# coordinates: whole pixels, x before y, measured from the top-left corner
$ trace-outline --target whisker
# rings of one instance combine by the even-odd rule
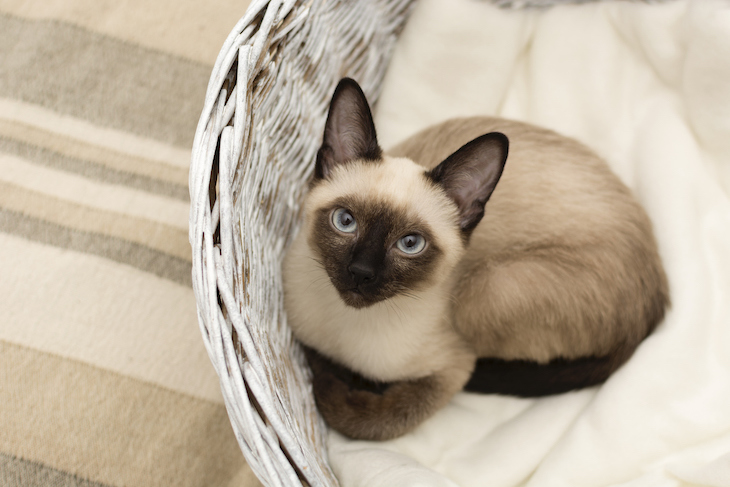
[[[308,290],[315,284],[319,286],[322,284],[325,284],[330,281],[326,275],[324,276],[319,276],[313,280],[309,282],[309,284],[306,289]],[[322,290],[325,286],[321,286]]]
[[[417,301],[423,301],[423,297],[421,296],[416,292],[409,288],[405,288],[401,290],[399,294],[401,295]]]
[[[324,266],[323,262],[316,258],[311,256],[308,256],[309,259],[315,262],[318,266],[320,268],[323,270],[325,270],[325,266]]]
[[[405,324],[404,323],[404,316],[405,318],[403,311],[398,307],[396,303],[391,300],[386,300],[386,303],[390,310],[391,309],[398,318],[400,322],[401,325]]]
[[[456,296],[453,292],[448,292],[450,293],[447,293],[446,297],[452,305],[457,305],[460,303],[459,302]]]

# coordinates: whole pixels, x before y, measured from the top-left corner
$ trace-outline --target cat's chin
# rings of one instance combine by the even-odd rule
[[[381,297],[371,296],[363,293],[357,290],[347,290],[340,290],[339,293],[344,303],[348,306],[358,309],[362,309],[375,304],[385,299]]]

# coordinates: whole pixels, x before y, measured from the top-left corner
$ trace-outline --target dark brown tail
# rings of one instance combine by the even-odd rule
[[[529,361],[517,360],[508,361],[489,358],[478,359],[475,369],[469,381],[464,388],[465,391],[491,394],[500,394],[527,397],[537,397],[560,393],[601,384],[632,354],[626,352],[602,357],[588,357],[570,360],[558,358],[544,364]]]

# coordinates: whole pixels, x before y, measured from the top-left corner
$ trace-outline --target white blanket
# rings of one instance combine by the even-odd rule
[[[606,485],[672,487],[692,485],[730,486],[730,2],[723,0],[679,0],[649,4],[619,1],[558,6],[547,10],[502,10],[487,2],[463,0],[421,0],[396,50],[376,115],[379,138],[386,148],[409,134],[438,121],[457,115],[493,114],[543,125],[585,142],[605,158],[645,206],[652,219],[670,283],[673,304],[663,324],[640,347],[632,359],[601,387],[540,399],[522,399],[461,393],[447,407],[408,436],[384,443],[349,441],[332,432],[330,444],[331,461],[344,487],[411,486],[587,486]]]

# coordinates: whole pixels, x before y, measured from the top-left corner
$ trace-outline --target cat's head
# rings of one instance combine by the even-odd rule
[[[339,84],[333,96],[309,194],[305,206],[306,222],[303,230],[314,257],[325,269],[331,282],[347,305],[357,308],[363,308],[398,295],[418,292],[447,279],[462,255],[471,233],[483,216],[484,208],[502,173],[508,150],[508,139],[501,133],[486,134],[466,144],[429,172],[409,159],[388,157],[379,147],[370,108],[362,91],[355,81],[345,78]]]

